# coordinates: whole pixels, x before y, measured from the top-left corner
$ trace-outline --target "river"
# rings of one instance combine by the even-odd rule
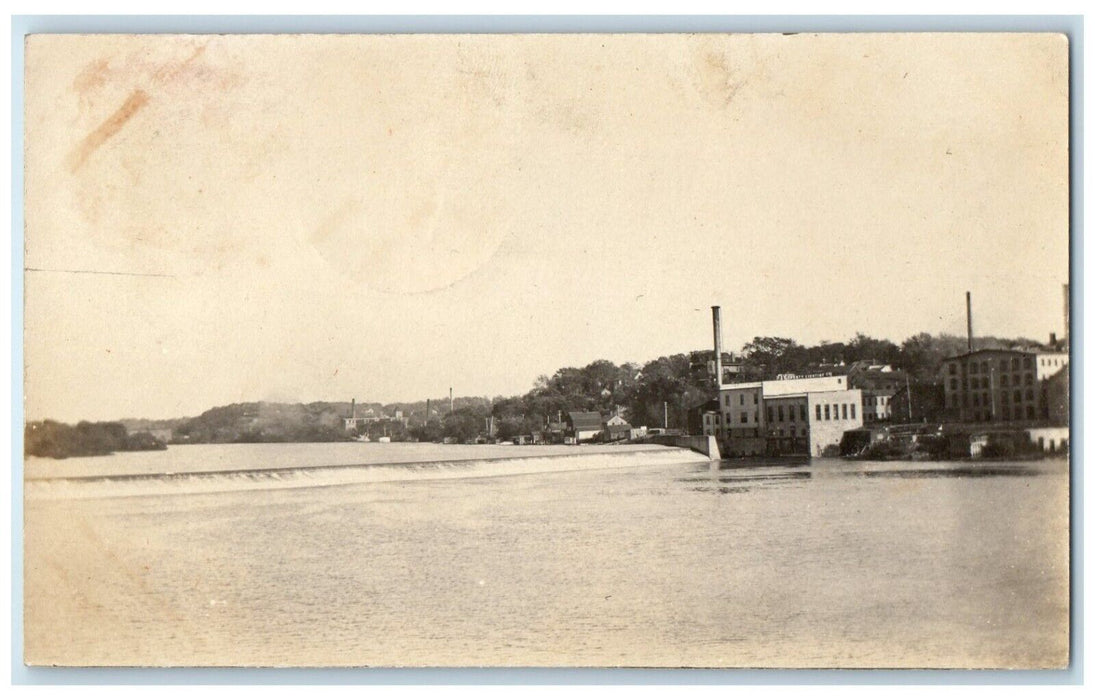
[[[903,667],[1028,668],[1064,666],[1068,658],[1068,464],[1062,460],[1015,464],[812,461],[804,464],[710,464],[698,455],[671,448],[608,449],[391,444],[172,446],[168,451],[55,461],[29,457],[25,466],[25,658],[31,663],[69,665]]]

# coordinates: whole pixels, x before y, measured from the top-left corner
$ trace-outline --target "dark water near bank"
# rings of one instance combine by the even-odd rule
[[[1064,461],[996,465],[834,461],[717,469],[683,451],[511,453],[438,448],[428,456],[391,443],[365,461],[321,453],[325,446],[202,446],[172,448],[175,475],[157,477],[162,468],[111,458],[79,465],[33,460],[26,467],[25,653],[31,662],[70,664],[771,666],[1002,667],[1056,666],[1068,662],[1068,472]],[[194,474],[212,464],[225,474]]]

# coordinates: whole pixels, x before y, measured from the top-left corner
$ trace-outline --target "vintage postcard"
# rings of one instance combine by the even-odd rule
[[[105,666],[916,668],[1058,669],[1069,665],[1069,44],[1059,33],[854,34],[384,35],[31,35],[25,42],[25,262],[24,661],[30,665]]]

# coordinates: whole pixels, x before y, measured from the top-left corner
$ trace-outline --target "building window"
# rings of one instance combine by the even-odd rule
[[[1032,374],[1028,373],[1027,373],[1024,378],[1024,383],[1027,385],[1031,385],[1033,382],[1033,378]]]
[[[1000,384],[1003,388],[1008,386],[1008,376],[1006,375],[1001,375],[1000,380]]]
[[[767,418],[769,423],[773,422],[773,409],[771,406],[767,407]]]
[[[1024,357],[1023,361],[1023,365],[1024,369],[1030,369],[1031,367],[1031,358],[1029,357]]]
[[[1001,359],[1000,362],[1000,369],[1003,371],[1007,371],[1008,367],[1008,363],[1006,359]]]
[[[824,409],[825,417],[824,415],[825,420],[830,420],[831,418],[831,408],[829,404],[825,404]]]
[[[816,413],[816,419],[821,421],[822,417],[822,408],[820,404],[816,404],[818,405],[815,405]]]
[[[741,412],[740,415],[740,422],[743,423],[747,423],[748,421],[748,414],[745,412]]]
[[[842,409],[842,419],[847,420],[848,418],[848,404],[843,404],[841,405]]]
[[[980,406],[980,402],[979,395],[975,394],[974,394],[972,399],[973,405],[973,406],[978,407]]]
[[[1026,397],[1028,401],[1033,401],[1034,399],[1034,395],[1032,389],[1028,388],[1026,391]]]
[[[1019,368],[1019,359],[1017,358],[1013,358],[1011,362],[1011,369],[1016,372]]]
[[[957,364],[955,363],[949,363],[948,367],[949,371],[950,374],[953,375],[957,374]]]
[[[776,408],[778,409],[777,410],[778,419],[781,423],[784,419],[784,415],[783,406],[781,405]]]
[[[854,420],[856,417],[856,408],[855,404],[851,404],[851,418]]]
[[[1035,415],[1034,407],[1028,405],[1026,410],[1028,419],[1032,419],[1036,416]]]
[[[1022,395],[1021,390],[1017,389],[1014,392],[1014,401],[1019,404],[1022,400]]]
[[[988,362],[984,360],[981,364],[981,368],[982,372],[983,373],[987,374],[989,370],[988,367]]]
[[[758,396],[756,392],[754,392],[752,396],[753,400],[753,404],[756,405],[758,402]]]

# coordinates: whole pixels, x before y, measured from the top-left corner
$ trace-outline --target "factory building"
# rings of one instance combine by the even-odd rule
[[[944,407],[948,418],[962,422],[995,422],[1040,421],[1049,419],[1050,405],[1055,401],[1047,392],[1048,380],[1068,365],[1069,357],[1065,352],[1029,350],[982,349],[949,358],[942,363],[942,377],[944,392]]]
[[[704,432],[718,437],[724,456],[777,455],[804,455],[821,456],[826,447],[839,445],[845,431],[863,426],[862,393],[859,389],[848,389],[846,376],[805,377],[786,376],[773,381],[721,385],[719,393],[719,411],[717,420],[711,417],[704,421]]]

